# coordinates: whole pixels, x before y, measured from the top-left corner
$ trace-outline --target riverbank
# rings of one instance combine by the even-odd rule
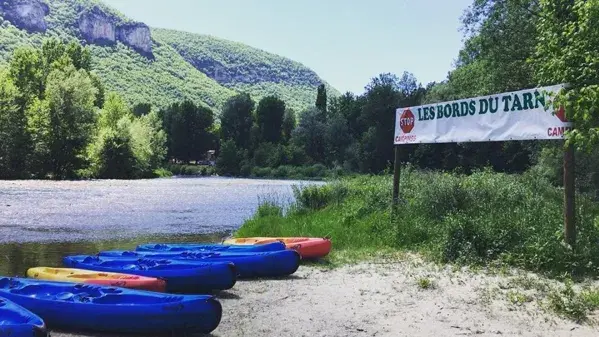
[[[218,295],[224,310],[223,318],[218,328],[211,335],[215,337],[260,336],[441,336],[467,335],[490,336],[596,336],[599,330],[588,323],[579,324],[555,315],[550,309],[550,294],[560,287],[558,283],[521,272],[504,270],[502,274],[476,271],[448,266],[442,267],[428,262],[416,255],[404,255],[391,258],[373,260],[332,269],[315,266],[303,266],[289,279],[273,280],[239,281],[232,290]],[[115,337],[107,334],[78,334],[53,332],[52,337]]]
[[[323,181],[324,180],[356,175],[340,168],[332,169],[320,164],[309,166],[297,166],[285,165],[274,168],[268,167],[248,167],[237,176],[231,178],[250,179],[298,180]],[[214,166],[202,165],[169,164],[163,169],[157,171],[157,175],[164,177],[173,176],[194,176],[198,177],[213,176],[219,176],[218,168]]]
[[[553,186],[541,176],[530,173],[522,175],[510,175],[483,171],[468,175],[403,170],[401,185],[401,200],[395,208],[392,203],[392,176],[361,176],[333,181],[325,185],[312,185],[294,189],[294,203],[284,211],[276,198],[265,200],[254,216],[235,232],[235,237],[270,236],[290,236],[331,237],[334,243],[333,259],[351,259],[353,253],[358,260],[363,253],[388,249],[400,251],[415,251],[443,263],[449,262],[467,265],[485,265],[492,262],[505,264],[555,276],[567,274],[573,277],[599,276],[599,215],[599,203],[584,195],[577,195],[577,227],[579,233],[577,245],[570,247],[563,242],[563,190]],[[334,252],[344,252],[342,257]]]
[[[520,175],[507,175],[485,171],[466,176],[443,173],[434,173],[403,170],[401,186],[401,202],[393,209],[391,200],[392,178],[388,176],[360,177],[340,180],[323,186],[308,186],[302,189],[295,189],[296,202],[284,212],[274,199],[265,201],[253,218],[248,221],[235,233],[234,237],[271,236],[290,236],[331,237],[333,242],[333,251],[328,261],[334,266],[342,266],[347,262],[358,263],[384,251],[397,254],[416,253],[432,262],[476,268],[493,266],[497,269],[518,268],[551,278],[565,287],[572,279],[579,288],[581,283],[599,276],[599,203],[583,195],[578,196],[578,243],[572,248],[562,241],[563,219],[563,191],[553,186],[541,176],[531,173]],[[595,286],[584,291],[576,290],[562,293],[563,297],[554,297],[554,311],[572,320],[579,320],[593,314],[599,307],[599,287]],[[523,300],[529,297],[515,297]]]

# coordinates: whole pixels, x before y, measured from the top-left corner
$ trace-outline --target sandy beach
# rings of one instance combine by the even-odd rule
[[[383,260],[330,269],[313,266],[302,266],[292,277],[282,280],[239,281],[232,290],[218,294],[224,309],[222,323],[211,335],[217,337],[260,336],[449,336],[571,336],[583,337],[599,335],[599,328],[589,323],[580,324],[561,318],[546,308],[546,291],[560,284],[527,274],[510,272],[504,273],[475,272],[448,266],[441,267],[425,262],[414,255],[397,260]],[[52,331],[52,337],[115,337],[107,334],[74,334]]]

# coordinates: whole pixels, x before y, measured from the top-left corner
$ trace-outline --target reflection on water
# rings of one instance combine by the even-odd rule
[[[228,236],[231,232],[221,232],[221,233],[193,235],[152,236],[121,240],[100,241],[62,242],[38,243],[15,243],[0,245],[0,277],[6,276],[11,277],[26,277],[27,269],[35,267],[64,267],[62,260],[64,256],[71,255],[94,255],[103,250],[134,250],[136,246],[140,244],[161,242],[182,243],[207,242],[221,242],[223,238]]]

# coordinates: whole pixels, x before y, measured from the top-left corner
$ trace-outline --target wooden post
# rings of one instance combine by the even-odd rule
[[[400,155],[400,146],[396,145],[395,148],[394,170],[393,187],[393,202],[396,206],[399,200],[399,194],[400,176],[401,172]]]
[[[564,155],[563,168],[564,201],[564,236],[565,240],[569,245],[574,246],[576,242],[575,204],[575,164],[574,149],[572,145],[567,145]]]

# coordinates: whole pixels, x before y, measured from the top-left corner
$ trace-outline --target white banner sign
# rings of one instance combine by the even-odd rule
[[[563,139],[564,132],[571,128],[571,124],[565,120],[564,109],[555,109],[550,102],[564,85],[555,85],[487,96],[425,105],[413,107],[397,109],[394,144],[443,143],[500,141],[517,140],[530,140]]]

